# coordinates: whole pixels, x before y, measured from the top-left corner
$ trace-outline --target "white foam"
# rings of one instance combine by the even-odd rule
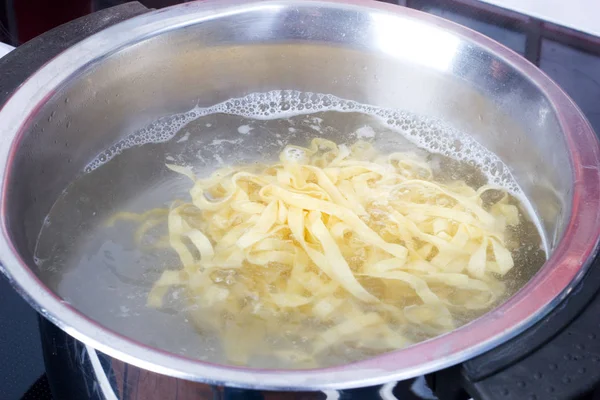
[[[190,134],[189,130],[188,132],[185,132],[184,136],[177,140],[177,143],[181,143],[187,141],[189,138]]]
[[[306,154],[300,149],[293,147],[289,147],[285,149],[285,158],[291,161],[299,161],[303,160],[306,156]]]
[[[224,162],[222,158],[218,153],[214,153],[213,156],[216,161],[217,161],[218,165],[224,165]]]
[[[238,133],[246,135],[250,133],[250,130],[251,132],[253,128],[252,128],[248,125],[242,125],[237,128]]]
[[[375,132],[373,128],[369,126],[364,126],[356,130],[356,134],[358,138],[366,139],[369,138],[374,138],[375,136]]]
[[[207,145],[208,146],[220,146],[224,143],[234,144],[238,144],[242,142],[242,139],[237,139],[233,140],[229,139],[214,139],[212,142]]]
[[[431,152],[441,154],[462,161],[477,165],[488,178],[489,183],[504,187],[516,195],[521,195],[521,191],[505,164],[494,154],[467,135],[445,126],[441,122],[402,111],[377,107],[339,98],[332,95],[286,90],[275,90],[262,93],[255,93],[239,98],[234,98],[207,108],[196,107],[190,111],[163,118],[121,140],[100,154],[86,166],[85,171],[89,172],[97,168],[128,148],[145,144],[165,142],[174,137],[184,126],[200,117],[218,113],[222,113],[260,120],[270,120],[327,111],[350,112],[361,112],[378,118],[388,127],[397,131],[416,145]],[[250,126],[240,126],[237,131],[248,133]],[[319,126],[321,121],[314,119],[313,123]],[[365,135],[372,133],[364,131]]]

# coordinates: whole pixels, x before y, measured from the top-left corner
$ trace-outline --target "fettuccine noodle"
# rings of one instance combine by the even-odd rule
[[[175,203],[170,209],[147,214],[137,232],[138,240],[167,213],[168,243],[180,258],[181,266],[164,272],[149,294],[148,306],[161,308],[165,294],[174,287],[184,287],[188,302],[197,310],[190,312],[198,328],[218,333],[229,362],[246,365],[253,356],[274,356],[299,366],[320,366],[319,358],[342,345],[377,353],[403,347],[416,341],[414,332],[424,332],[430,336],[453,330],[456,324],[455,313],[489,309],[506,290],[499,279],[513,267],[513,259],[505,240],[506,226],[519,224],[519,212],[502,189],[484,186],[476,190],[461,181],[441,183],[435,181],[430,166],[423,158],[413,153],[378,154],[368,143],[360,141],[349,147],[323,139],[314,139],[308,148],[288,146],[280,153],[279,163],[223,168],[204,179],[197,179],[189,168],[167,165],[170,169],[192,179],[191,201]],[[490,190],[501,193],[500,200],[488,205],[481,197]],[[137,220],[127,213],[124,218]]]

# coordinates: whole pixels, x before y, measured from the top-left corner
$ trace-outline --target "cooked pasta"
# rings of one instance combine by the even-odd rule
[[[457,313],[490,308],[504,292],[504,284],[498,279],[513,268],[513,259],[505,238],[507,226],[519,224],[519,213],[503,189],[489,186],[474,189],[461,181],[437,182],[427,161],[414,153],[379,154],[370,144],[360,141],[351,146],[339,145],[324,139],[314,139],[308,148],[288,146],[281,152],[278,163],[222,168],[205,179],[198,179],[189,168],[167,164],[171,170],[188,177],[193,183],[190,200],[177,202],[168,210],[155,210],[139,218],[127,214],[120,217],[142,221],[136,237],[141,242],[146,231],[167,218],[168,244],[182,264],[164,272],[148,295],[148,306],[161,308],[165,294],[174,287],[184,287],[187,302],[195,308],[189,313],[198,328],[218,333],[229,362],[245,365],[255,356],[277,357],[304,367],[319,366],[321,357],[342,345],[377,353],[403,347],[417,341],[414,331],[434,335],[455,329]]]

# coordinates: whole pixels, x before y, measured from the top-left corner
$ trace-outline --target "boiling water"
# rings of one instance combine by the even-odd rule
[[[496,156],[469,138],[439,123],[402,112],[368,106],[326,95],[285,91],[275,91],[231,100],[209,108],[195,108],[187,112],[162,119],[116,143],[92,160],[80,177],[69,186],[53,207],[38,238],[36,257],[44,278],[59,295],[79,310],[109,328],[146,344],[179,354],[219,363],[226,363],[218,338],[203,331],[200,335],[189,320],[182,292],[175,290],[168,295],[165,308],[157,310],[146,307],[148,291],[164,269],[176,269],[180,262],[169,250],[143,250],[134,243],[136,223],[120,223],[107,227],[107,219],[119,211],[143,212],[156,207],[167,207],[174,199],[189,199],[190,181],[165,168],[164,163],[192,166],[197,176],[204,176],[222,166],[274,160],[287,144],[306,146],[312,138],[321,137],[340,143],[352,144],[358,139],[369,141],[383,153],[405,150],[420,152],[428,157],[439,181],[462,179],[476,188],[487,182],[506,187],[512,194],[511,201],[521,209],[522,223],[510,232],[508,241],[514,243],[515,268],[504,278],[508,285],[507,295],[514,293],[538,270],[545,260],[544,244],[528,204],[508,170]],[[356,350],[329,354],[324,365],[340,364],[369,356]],[[270,359],[253,360],[253,367],[295,367]],[[461,315],[463,324],[480,314]]]

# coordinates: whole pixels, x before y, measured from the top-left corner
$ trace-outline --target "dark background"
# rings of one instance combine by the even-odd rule
[[[13,45],[21,44],[34,37],[56,26],[91,12],[127,2],[122,0],[0,0],[0,41]],[[181,0],[141,0],[142,4],[149,8],[159,8],[185,2]]]
[[[595,128],[596,132],[600,132],[600,38],[594,37],[488,5],[474,0],[388,0],[387,2],[399,4],[431,13],[454,21],[487,35],[524,56],[543,70],[563,88],[578,104]],[[21,399],[23,395],[44,372],[36,314],[12,289],[4,278],[0,276],[0,400]],[[91,12],[126,2],[122,0],[0,0],[0,41],[16,46],[58,25]],[[138,0],[148,8],[159,8],[184,2],[176,0]]]

